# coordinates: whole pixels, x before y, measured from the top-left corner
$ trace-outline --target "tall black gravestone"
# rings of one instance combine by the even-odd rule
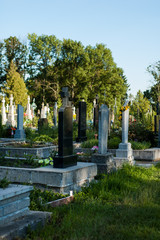
[[[63,102],[62,106],[59,110],[58,132],[58,156],[55,156],[54,161],[54,167],[57,168],[64,168],[76,165],[77,163],[77,155],[73,155],[73,118],[72,109],[71,105],[69,101],[69,96],[68,87],[64,87],[63,89],[62,87],[62,94]]]
[[[86,133],[86,102],[82,101],[80,102],[79,103],[79,114],[78,129],[78,138],[76,138],[77,143],[78,142],[82,142],[87,140]]]
[[[98,131],[98,126],[99,112],[98,97],[98,96],[97,94],[94,104],[94,120],[93,125],[96,131]]]

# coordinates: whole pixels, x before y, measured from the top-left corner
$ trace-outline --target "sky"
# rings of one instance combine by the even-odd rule
[[[11,36],[15,36],[22,41],[27,39],[28,33],[35,33],[38,35],[55,35],[59,40],[67,39],[71,39],[75,41],[79,41],[85,46],[89,45],[96,46],[96,44],[103,43],[111,50],[114,61],[117,65],[119,67],[123,69],[130,87],[129,93],[131,93],[135,96],[138,90],[144,91],[150,88],[153,84],[153,80],[151,76],[147,71],[147,67],[154,64],[160,60],[160,15],[159,11],[160,7],[160,0],[26,0],[0,0],[0,40],[3,40]]]

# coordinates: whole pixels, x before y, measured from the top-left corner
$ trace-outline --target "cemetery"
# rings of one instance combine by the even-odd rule
[[[74,200],[74,197],[71,198],[66,195],[73,191],[76,193],[83,191],[83,186],[92,186],[94,189],[95,179],[100,174],[110,174],[118,171],[122,168],[124,164],[135,165],[146,166],[148,160],[148,166],[157,164],[160,159],[160,153],[159,148],[151,148],[143,150],[133,150],[131,144],[128,140],[129,130],[129,112],[128,101],[124,105],[122,115],[122,142],[118,141],[115,145],[115,141],[108,136],[110,126],[109,119],[110,111],[107,105],[103,104],[99,107],[96,96],[96,108],[93,103],[93,112],[99,111],[93,114],[93,128],[87,130],[86,103],[83,101],[79,103],[79,115],[76,133],[73,133],[73,111],[69,96],[68,88],[64,87],[61,94],[62,100],[62,105],[59,111],[54,107],[54,116],[53,121],[57,134],[54,133],[58,139],[58,143],[53,141],[51,137],[46,135],[36,136],[35,140],[42,140],[40,141],[33,141],[31,145],[27,140],[25,132],[23,106],[17,105],[17,120],[11,115],[12,122],[11,126],[15,128],[13,135],[7,138],[0,138],[0,152],[1,156],[0,163],[0,176],[2,180],[12,182],[1,191],[0,206],[1,213],[0,217],[0,230],[1,236],[8,238],[18,235],[25,236],[27,229],[27,225],[26,221],[32,225],[32,229],[36,229],[38,223],[44,224],[51,217],[50,213],[41,209],[52,208],[64,204],[70,204],[70,199]],[[33,190],[33,186],[40,187],[44,192],[48,189],[50,191],[59,192],[59,200],[48,202],[47,205],[38,204],[36,200],[30,200],[30,194]],[[42,104],[41,117],[41,127],[35,131],[47,131],[48,125],[47,114],[43,112],[44,104]],[[1,115],[2,113],[2,126],[7,125],[8,117],[5,116],[5,101],[3,97]],[[30,98],[28,97],[27,111],[27,116],[31,116]],[[9,223],[10,231],[5,232],[5,228],[1,227]],[[32,211],[29,208],[37,210],[36,204],[42,212]],[[10,97],[10,109],[12,109],[12,100],[13,96]],[[12,224],[16,219],[17,225],[13,227]],[[20,231],[18,225],[24,223]],[[79,134],[75,136],[73,141],[73,134]],[[24,185],[19,185],[23,183],[31,185]],[[64,194],[62,199],[60,194]],[[89,133],[92,135],[91,140]]]
[[[26,87],[21,74],[17,70],[15,63],[11,61],[6,74],[6,83],[2,86],[0,98],[0,232],[0,239],[104,239],[109,235],[112,240],[115,233],[118,239],[134,239],[142,239],[142,228],[151,234],[157,236],[157,219],[160,210],[158,205],[160,170],[160,100],[154,102],[145,97],[140,90],[135,98],[127,95],[127,84],[123,79],[121,70],[115,66],[113,59],[108,58],[106,53],[111,54],[102,44],[91,50],[84,49],[81,45],[68,40],[63,42],[63,46],[60,59],[54,48],[57,64],[46,66],[42,57],[35,54],[36,46],[32,49],[32,35],[30,35],[30,46],[33,51],[33,58],[37,65],[37,71],[32,76],[33,68],[28,72],[30,78]],[[84,71],[82,75],[78,75],[82,69],[81,65],[75,71],[73,63],[72,71],[68,70],[68,59],[62,59],[67,55],[66,50],[72,45],[81,48],[83,57],[81,61],[94,58],[95,65],[90,69]],[[95,72],[99,67],[91,52],[100,57],[102,72]],[[109,61],[110,67],[111,80],[104,70]],[[20,89],[10,86],[15,80],[22,84]],[[109,82],[114,79],[115,89]],[[90,63],[83,62],[83,66],[90,66]],[[58,78],[52,84],[53,75]],[[37,84],[39,77],[45,78]],[[40,72],[45,65],[47,70]]]

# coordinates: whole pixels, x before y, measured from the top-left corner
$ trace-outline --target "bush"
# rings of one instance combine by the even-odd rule
[[[138,122],[131,122],[129,126],[129,136],[128,134],[129,140],[133,141],[144,142],[142,141],[150,142],[152,147],[156,145],[155,141],[155,137],[154,132],[151,132],[153,131],[147,129],[142,123]]]
[[[108,140],[108,148],[111,149],[117,149],[120,143],[121,143],[121,139],[118,137],[114,137]]]
[[[92,148],[94,146],[98,146],[98,140],[96,139],[90,139],[92,140],[88,140],[82,143],[81,142],[81,147],[84,148]]]
[[[147,149],[151,147],[151,143],[149,142],[144,141],[142,142],[130,141],[131,145],[132,145],[132,149],[135,150],[142,150]]]
[[[41,135],[33,139],[34,142],[53,142],[53,139],[47,135]]]

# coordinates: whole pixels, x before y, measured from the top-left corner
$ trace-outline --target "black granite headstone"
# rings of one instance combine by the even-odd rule
[[[82,102],[84,101],[80,102],[79,103],[79,115],[78,130],[78,138],[76,138],[77,143],[78,142],[82,142],[87,140],[86,133],[86,102]]]
[[[97,103],[96,106],[94,108],[94,121],[93,125],[96,131],[98,131],[98,125],[99,111],[99,106]]]
[[[62,89],[63,93],[62,95],[63,97],[63,104],[61,108],[59,110],[58,132],[58,156],[55,156],[54,159],[54,167],[57,168],[64,168],[76,165],[77,163],[77,155],[74,155],[73,152],[73,118],[72,109],[69,103],[68,97],[69,97],[68,93],[68,89],[64,88]]]

